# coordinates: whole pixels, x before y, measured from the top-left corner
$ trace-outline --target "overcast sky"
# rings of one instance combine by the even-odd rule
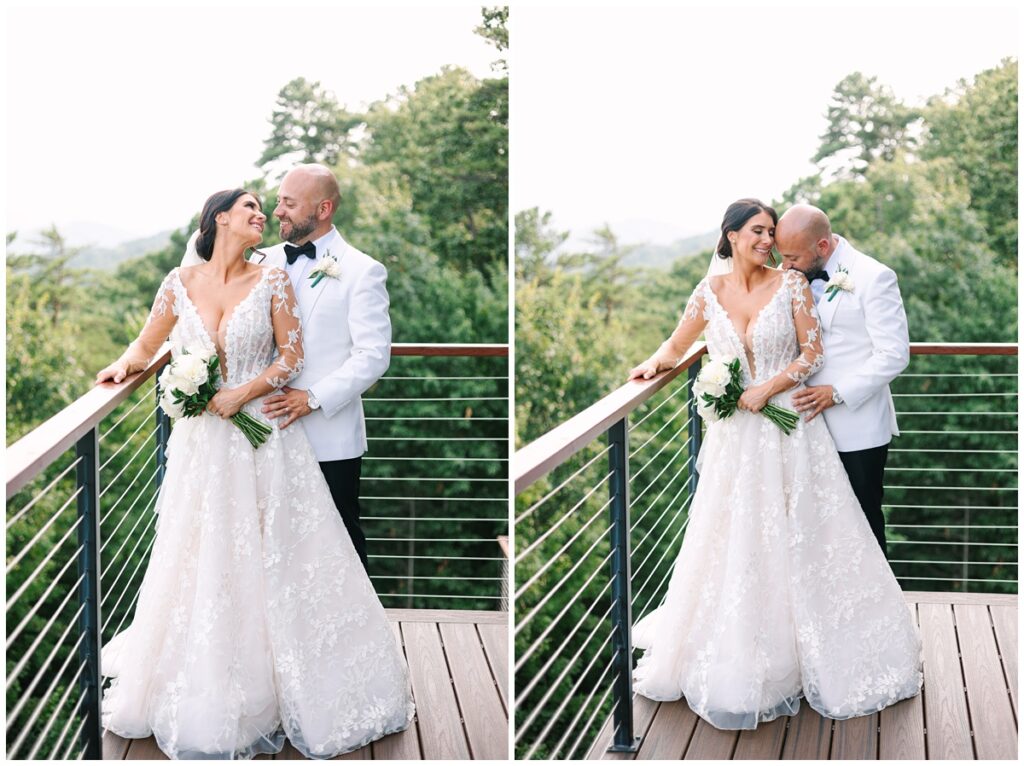
[[[96,222],[117,227],[134,236],[147,235],[186,224],[210,193],[254,178],[278,90],[295,76],[321,82],[342,104],[358,109],[450,64],[461,65],[480,77],[491,76],[490,62],[497,57],[495,49],[472,31],[481,21],[479,6],[433,9],[298,8],[282,3],[275,7],[144,9],[9,9],[6,28],[7,82],[7,230],[26,230],[49,223]]]
[[[553,212],[556,224],[579,235],[607,220],[633,240],[670,241],[675,237],[717,228],[726,205],[740,197],[755,196],[768,200],[814,169],[810,162],[826,124],[824,116],[834,85],[856,69],[890,86],[897,96],[913,105],[1019,52],[1017,11],[1004,4],[1004,8],[826,9],[591,9],[513,8],[512,139],[512,211],[537,206]]]

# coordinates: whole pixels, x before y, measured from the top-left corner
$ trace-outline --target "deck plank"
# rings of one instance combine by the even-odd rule
[[[734,760],[777,760],[781,757],[783,746],[787,733],[787,725],[790,719],[785,716],[781,716],[772,721],[760,724],[753,730],[744,730],[739,733],[736,748],[732,756]]]
[[[909,602],[920,604],[928,603],[933,604],[973,604],[1017,606],[1019,598],[1013,594],[966,593],[938,591],[934,592],[918,591],[904,591],[904,597]]]
[[[824,718],[803,701],[797,715],[789,718],[789,725],[783,749],[782,759],[823,760],[829,759],[832,729],[832,720]]]
[[[947,604],[919,603],[919,612],[924,651],[925,696],[924,709],[927,726],[926,742],[929,760],[973,760],[975,756],[972,746],[961,669],[953,620],[953,607]]]
[[[402,631],[411,672],[413,691],[420,714],[417,719],[423,759],[469,759],[470,754],[442,646],[438,626],[434,623],[402,622]]]
[[[636,756],[637,760],[657,759],[680,760],[690,741],[698,719],[683,699],[673,702],[664,702],[659,705],[646,735]]]
[[[856,717],[844,720],[835,720],[834,724],[830,754],[830,760],[876,760],[878,756],[878,736],[879,716],[877,712],[870,715]]]
[[[923,690],[922,693],[883,709],[880,714],[879,750],[878,757],[882,760],[924,760],[926,756],[924,728]],[[918,625],[917,604],[908,604],[914,623]]]
[[[595,740],[591,750],[587,755],[585,759],[602,760],[634,760],[638,754],[632,753],[608,752],[612,741],[612,731],[613,719],[610,715]],[[634,736],[643,740],[654,718],[660,703],[635,694],[633,703]]]
[[[730,760],[737,743],[738,730],[720,730],[700,718],[697,724],[693,735],[683,757],[687,760]]]
[[[169,760],[169,758],[160,750],[155,741],[153,736],[143,739],[133,739],[124,757],[127,760]]]
[[[422,756],[420,748],[417,727],[421,711],[413,689],[414,702],[418,703],[415,719],[406,730],[393,734],[371,743],[371,752],[373,760],[420,760]],[[402,644],[402,634],[400,625],[393,622],[391,626],[400,645]]]
[[[1017,759],[1017,733],[1011,705],[999,659],[988,609],[985,605],[957,605],[953,607],[961,647],[962,663],[968,703],[974,732],[974,740],[978,759],[985,760]]]
[[[508,687],[509,679],[509,641],[507,624],[476,624],[490,666],[492,675],[496,682],[501,699],[507,714],[509,707]]]
[[[385,608],[385,612],[391,622],[408,623],[416,622],[427,623],[463,623],[486,624],[508,624],[508,613],[500,611],[478,610],[457,610]]]
[[[109,731],[104,730],[102,738],[102,756],[104,760],[121,760],[125,758],[132,740],[123,738]]]
[[[998,606],[990,606],[990,612],[995,629],[999,649],[1014,712],[1019,716],[1018,696],[1018,612],[1016,607]]]
[[[486,682],[491,680],[491,672],[475,624],[443,623],[439,626],[456,694],[465,724],[466,733],[473,759],[507,760],[509,756],[508,747],[508,720],[495,685]]]

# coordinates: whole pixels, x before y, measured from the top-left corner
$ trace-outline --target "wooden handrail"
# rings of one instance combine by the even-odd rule
[[[8,500],[125,400],[170,360],[170,343],[162,347],[146,369],[130,376],[118,384],[107,382],[95,387],[6,449],[5,462]],[[392,356],[453,357],[508,356],[508,346],[503,344],[392,344]]]
[[[611,425],[636,408],[697,361],[706,351],[705,343],[698,342],[691,347],[684,358],[673,370],[663,373],[645,382],[630,381],[597,402],[514,453],[513,472],[516,495],[521,492],[586,446]],[[1010,343],[989,344],[975,343],[910,343],[910,355],[1018,355],[1018,344]]]
[[[626,383],[594,404],[517,451],[514,457],[514,470],[515,492],[518,494],[587,445],[610,426],[650,398],[700,359],[706,351],[706,343],[699,342],[692,345],[674,369],[659,374],[647,381],[632,380]]]

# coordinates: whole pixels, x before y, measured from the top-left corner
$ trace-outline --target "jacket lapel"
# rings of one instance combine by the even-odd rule
[[[330,288],[329,283],[334,279],[325,276],[316,287],[311,287],[312,281],[307,279],[305,289],[312,292],[312,302],[309,309],[304,318],[307,322],[311,321],[314,312],[322,296]],[[349,247],[336,230],[325,250],[338,260],[339,264],[343,267],[344,257]]]
[[[818,303],[817,307],[820,320],[825,329],[830,329],[838,305],[843,299],[845,290],[838,290],[830,301],[830,295],[826,292]],[[841,266],[849,271],[849,261],[848,254],[849,244],[840,237],[840,245],[833,254],[827,267],[830,277],[835,275]]]

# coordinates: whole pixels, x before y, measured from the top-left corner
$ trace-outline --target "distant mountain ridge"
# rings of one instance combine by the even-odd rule
[[[678,260],[697,253],[713,249],[717,243],[719,235],[717,230],[682,238],[668,245],[646,244],[637,245],[635,250],[623,259],[623,264],[631,266],[661,269],[668,269]]]
[[[83,248],[70,264],[77,268],[92,268],[104,270],[112,270],[122,263],[164,248],[170,241],[173,229],[146,236],[117,241],[118,234],[128,237],[132,235],[112,229],[100,229],[99,225],[71,224],[56,227],[69,248]],[[36,230],[23,235],[19,232],[18,237],[6,248],[9,254],[23,254],[40,252],[42,246],[38,243],[42,238],[40,230]]]

